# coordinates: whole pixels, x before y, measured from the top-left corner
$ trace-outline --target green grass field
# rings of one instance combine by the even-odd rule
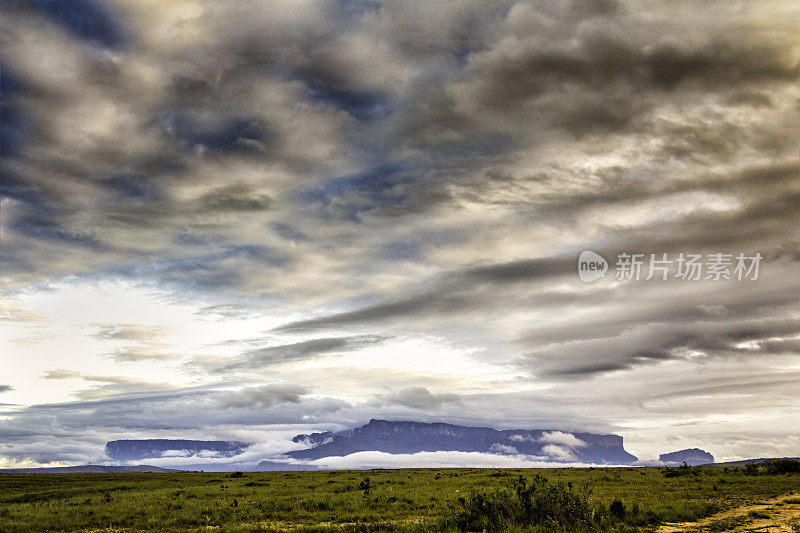
[[[519,475],[529,479],[540,473],[551,482],[564,482],[565,487],[589,487],[591,505],[606,510],[615,498],[625,507],[620,522],[595,526],[595,530],[648,531],[660,522],[692,520],[737,505],[800,490],[800,474],[753,474],[738,468],[692,468],[690,473],[667,478],[661,468],[606,468],[527,470],[465,469],[433,469],[303,472],[131,474],[0,474],[0,532],[83,531],[187,531],[196,530],[247,531],[420,531],[457,530],[464,527],[453,521],[477,491],[490,494],[510,488]],[[552,526],[537,529],[552,530]]]

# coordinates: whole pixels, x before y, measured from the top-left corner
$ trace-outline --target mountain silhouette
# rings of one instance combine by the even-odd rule
[[[484,427],[473,427],[442,423],[426,423],[411,421],[393,421],[373,419],[361,427],[344,431],[301,434],[294,437],[293,442],[307,444],[309,448],[286,453],[291,459],[310,460],[333,456],[343,456],[362,451],[377,451],[394,454],[411,454],[421,452],[452,451],[535,456],[547,461],[601,464],[630,464],[636,461],[636,457],[624,450],[622,436],[610,434],[575,433],[543,429],[524,429],[500,430]]]

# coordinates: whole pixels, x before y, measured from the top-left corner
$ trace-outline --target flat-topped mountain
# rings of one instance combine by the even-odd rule
[[[190,440],[154,439],[144,439],[140,440],[119,440],[107,442],[105,449],[107,456],[114,460],[127,461],[178,455],[183,456],[195,455],[202,452],[212,452],[217,457],[232,457],[243,452],[251,444],[237,441],[212,441]]]
[[[668,465],[678,465],[684,462],[690,465],[697,465],[713,463],[714,461],[714,456],[709,452],[696,448],[691,448],[663,454],[658,457],[660,461]]]
[[[96,465],[89,464],[85,465],[62,467],[42,467],[20,468],[0,469],[0,472],[9,473],[160,473],[179,472],[182,470],[163,468],[147,465],[122,466]]]
[[[533,429],[497,430],[492,428],[463,426],[444,423],[425,423],[410,421],[373,420],[358,428],[337,432],[328,432],[297,435],[292,441],[309,445],[307,449],[290,451],[286,455],[296,459],[311,460],[332,456],[342,456],[364,451],[377,451],[394,454],[408,454],[420,452],[450,451],[477,452],[510,455],[520,454],[537,457],[544,461],[593,463],[598,464],[631,464],[638,458],[624,450],[622,437],[617,435],[606,435],[587,433],[570,433],[557,430]]]

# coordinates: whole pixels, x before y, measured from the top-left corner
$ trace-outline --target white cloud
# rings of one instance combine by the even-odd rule
[[[512,446],[499,443],[495,443],[490,447],[490,451],[494,453],[504,454],[509,455],[518,455],[519,451]]]
[[[559,431],[554,431],[550,432],[544,432],[539,439],[539,442],[562,445],[568,447],[583,447],[587,445],[585,442],[579,439],[572,434]]]
[[[576,459],[570,450],[564,446],[561,446],[553,444],[548,444],[543,447],[541,451],[547,456],[556,460],[561,461],[571,461]]]
[[[517,455],[505,455],[471,452],[458,452],[442,451],[440,452],[423,452],[412,454],[389,454],[381,452],[360,452],[341,457],[329,457],[316,460],[310,463],[323,468],[341,469],[358,468],[435,468],[458,467],[491,468],[491,467],[518,468],[584,467],[589,465],[576,462],[567,463],[540,458]]]

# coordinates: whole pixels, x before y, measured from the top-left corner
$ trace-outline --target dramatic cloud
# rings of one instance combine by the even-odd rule
[[[381,396],[386,402],[397,404],[416,409],[427,410],[435,410],[440,409],[445,403],[459,403],[460,399],[459,395],[450,393],[434,393],[423,387],[411,387]]]
[[[138,341],[143,340],[145,341],[162,338],[168,334],[168,330],[164,327],[144,324],[103,324],[98,326],[98,331],[94,336],[99,339],[106,340],[131,340]]]
[[[225,373],[233,371],[252,371],[278,364],[313,359],[321,355],[351,351],[382,342],[384,338],[377,336],[364,336],[332,338],[320,338],[286,345],[274,346],[250,350],[236,357],[226,359],[220,363],[213,362],[206,365],[210,371],[217,373]]]
[[[102,444],[110,437],[188,434],[237,438],[240,431],[279,450],[295,432],[350,428],[375,416],[561,430],[547,435],[548,458],[448,456],[410,456],[397,464],[539,464],[569,460],[575,431],[597,429],[622,433],[634,454],[650,457],[678,445],[707,447],[719,458],[790,452],[797,438],[797,358],[800,353],[800,178],[797,81],[800,69],[799,7],[787,1],[646,3],[621,0],[463,0],[383,2],[171,1],[104,0],[70,3],[12,0],[3,3],[0,31],[2,113],[0,175],[0,351],[6,361],[0,391],[8,402],[0,415],[0,462],[80,462],[102,458]],[[680,279],[677,260],[690,254],[760,257],[757,279],[709,279],[706,265],[698,280]],[[578,279],[578,255],[590,249],[609,262],[605,276],[589,284]],[[643,254],[640,280],[618,277],[617,259],[622,254]],[[390,463],[392,458],[361,455],[329,464],[366,466]],[[670,262],[666,280],[649,265],[666,254]]]
[[[220,399],[220,403],[223,408],[257,408],[266,409],[278,403],[288,402],[297,404],[301,402],[301,397],[306,395],[310,392],[304,387],[281,385],[268,385],[259,387],[246,388],[234,393],[224,393]]]

